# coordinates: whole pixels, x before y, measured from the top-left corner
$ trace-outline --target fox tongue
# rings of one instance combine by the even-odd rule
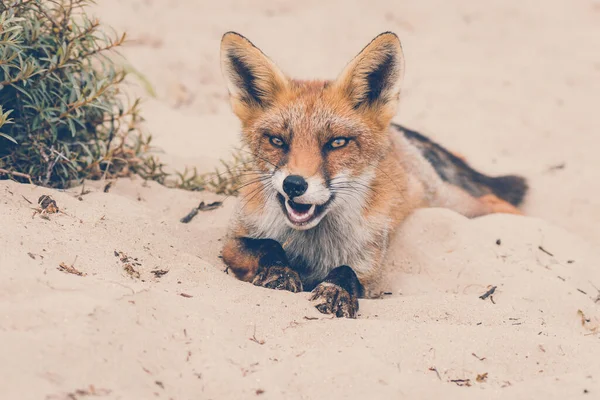
[[[301,223],[305,222],[309,220],[313,217],[316,207],[313,203],[312,205],[295,203],[290,201],[286,201],[285,204],[288,215],[291,220],[296,223]]]

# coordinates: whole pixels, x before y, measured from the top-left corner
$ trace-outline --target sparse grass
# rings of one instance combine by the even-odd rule
[[[237,150],[232,155],[232,159],[228,161],[221,160],[221,167],[217,167],[214,172],[211,172],[199,174],[196,168],[190,169],[186,169],[182,172],[176,172],[176,181],[172,183],[172,186],[183,189],[192,191],[205,190],[213,192],[217,194],[232,195],[237,195],[242,182],[243,175],[251,161],[250,154],[242,150]]]

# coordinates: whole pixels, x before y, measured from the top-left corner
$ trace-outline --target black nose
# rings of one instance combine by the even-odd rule
[[[283,189],[286,194],[291,198],[295,197],[300,196],[305,193],[308,187],[308,184],[304,178],[298,175],[289,175],[284,179],[283,184]]]

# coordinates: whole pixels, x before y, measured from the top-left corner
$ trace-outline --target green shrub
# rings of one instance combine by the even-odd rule
[[[125,42],[125,35],[107,34],[97,20],[89,18],[84,10],[93,0],[0,0],[0,179],[10,179],[51,187],[64,188],[78,184],[84,179],[116,178],[136,174],[168,186],[191,190],[206,190],[220,194],[237,195],[250,160],[249,153],[242,149],[234,153],[232,161],[222,161],[223,168],[201,175],[194,169],[170,175],[163,171],[164,165],[150,153],[151,138],[140,130],[141,117],[137,98],[129,106],[123,87],[127,68],[115,61],[119,59],[115,50]]]
[[[98,21],[87,16],[84,9],[92,0],[0,0],[0,177],[60,188],[79,183],[83,179],[113,178],[137,173],[146,178],[164,182],[166,175],[157,159],[147,154],[150,149],[150,137],[143,134],[140,129],[139,100],[128,102],[122,88],[126,73],[124,67],[118,64],[115,50],[124,43],[125,36],[105,33]]]

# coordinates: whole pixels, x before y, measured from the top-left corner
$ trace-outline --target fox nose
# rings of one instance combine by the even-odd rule
[[[304,178],[298,175],[289,175],[284,179],[283,184],[283,189],[286,194],[291,198],[300,196],[305,193],[308,187],[308,184]]]

